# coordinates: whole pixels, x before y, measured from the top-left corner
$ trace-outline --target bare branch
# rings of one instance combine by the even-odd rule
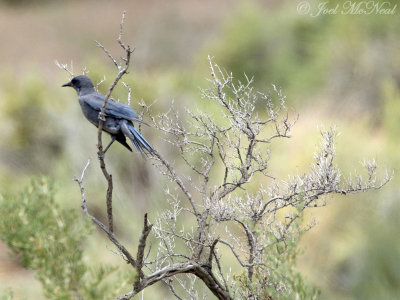
[[[177,175],[175,171],[168,161],[163,158],[159,152],[155,151],[154,152],[154,156],[157,157],[160,162],[165,166],[168,171],[169,175],[172,179],[179,187],[186,196],[190,203],[192,207],[194,214],[199,218],[200,214],[191,194],[180,178]]]
[[[101,48],[110,59],[117,68],[119,70],[120,70],[120,66],[116,59],[115,59],[109,51],[109,50],[104,47],[100,42],[96,40],[95,42],[97,46]]]
[[[124,65],[119,65],[117,61],[114,58],[107,49],[97,42],[106,54],[113,62],[116,66],[119,72],[111,85],[108,90],[105,97],[104,102],[102,106],[99,114],[98,135],[98,145],[97,143],[99,161],[102,172],[107,182],[107,193],[106,197],[107,211],[109,230],[113,233],[113,224],[112,201],[113,184],[112,175],[108,171],[104,160],[104,156],[102,140],[102,135],[103,123],[105,119],[105,109],[108,101],[113,90],[121,78],[126,74],[129,67],[131,55],[133,51],[128,45],[123,44],[121,40],[123,24],[125,16],[125,11],[122,16],[118,41],[125,52],[126,58],[122,60],[124,60]]]
[[[55,63],[57,67],[64,70],[68,73],[71,78],[74,77],[73,67],[72,60],[71,62],[71,66],[69,69],[68,64],[62,64],[57,60],[55,60]]]
[[[166,278],[179,274],[191,273],[194,274],[202,280],[214,294],[218,299],[232,299],[229,295],[228,291],[224,289],[210,271],[209,271],[199,264],[192,261],[187,261],[189,262],[183,263],[173,264],[155,272],[148,276],[145,276],[140,285],[131,292],[117,298],[121,300],[130,299],[136,295],[145,288],[149,286]]]
[[[114,244],[121,252],[125,257],[127,262],[131,264],[132,266],[136,267],[136,262],[132,255],[129,252],[117,239],[111,231],[101,222],[96,218],[89,213],[88,210],[87,202],[85,196],[83,182],[86,171],[90,164],[90,158],[83,170],[79,179],[75,177],[74,179],[78,184],[81,192],[82,208],[86,216],[90,218],[95,224],[107,234],[111,242],[115,243]]]
[[[132,92],[131,88],[127,83],[123,82],[122,83],[127,90],[128,92],[127,101],[129,107],[131,103]]]
[[[143,262],[145,248],[146,246],[146,241],[149,234],[153,225],[148,223],[147,214],[147,212],[144,216],[144,223],[142,232],[141,236],[139,240],[137,255],[136,264],[136,268],[137,272],[139,275],[136,280],[134,284],[135,288],[136,287],[140,285],[140,281],[144,276],[142,269],[144,261]]]

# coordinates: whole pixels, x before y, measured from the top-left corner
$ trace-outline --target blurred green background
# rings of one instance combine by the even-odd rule
[[[209,0],[145,1],[44,1],[2,0],[0,4],[0,150],[0,194],[14,194],[20,192],[33,177],[47,176],[55,182],[58,203],[63,207],[80,210],[80,192],[72,178],[79,175],[88,159],[93,159],[85,182],[90,208],[97,217],[104,219],[104,181],[96,160],[96,130],[82,117],[74,91],[59,87],[69,80],[67,73],[56,67],[54,61],[72,64],[75,74],[81,74],[84,67],[89,71],[89,76],[97,82],[106,76],[106,81],[98,87],[104,93],[115,76],[115,68],[93,40],[98,40],[117,56],[122,54],[116,41],[122,10],[127,12],[124,40],[135,47],[131,71],[124,79],[133,88],[132,106],[139,111],[138,101],[153,102],[156,111],[166,111],[173,99],[179,106],[202,106],[198,87],[206,87],[208,74],[207,54],[239,80],[246,74],[255,77],[255,86],[262,91],[270,91],[272,83],[278,85],[287,96],[287,104],[291,111],[300,114],[291,139],[272,144],[271,173],[284,180],[288,175],[307,170],[317,146],[320,128],[336,123],[341,134],[337,144],[338,162],[346,177],[355,172],[363,158],[377,158],[380,167],[395,171],[395,178],[380,191],[329,199],[329,206],[312,211],[320,223],[304,236],[298,268],[308,282],[322,289],[321,299],[396,299],[400,293],[400,215],[398,166],[400,162],[400,7],[395,7],[393,15],[379,14],[323,14],[316,16],[320,1],[310,1],[310,14],[298,13],[298,1],[213,1]],[[158,173],[151,164],[117,146],[113,146],[108,154],[109,165],[115,179],[114,203],[117,232],[127,245],[135,245],[144,212],[156,213],[165,206],[163,198],[163,184]],[[42,299],[42,291],[32,272],[21,267],[17,258],[9,258],[7,247],[0,243],[0,295],[12,288],[16,299]],[[121,258],[113,253],[101,233],[94,232],[85,245],[85,256],[88,261],[123,265]],[[174,151],[150,128],[144,128],[145,137],[174,161]],[[163,288],[155,284],[144,296],[166,297]],[[126,102],[126,90],[119,86],[113,96]],[[328,7],[343,6],[344,0],[327,2]],[[399,3],[394,0],[384,2],[391,8]],[[366,2],[355,0],[355,4]]]

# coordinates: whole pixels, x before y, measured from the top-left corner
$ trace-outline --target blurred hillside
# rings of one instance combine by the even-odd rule
[[[381,166],[395,171],[395,179],[381,191],[331,199],[327,207],[313,212],[321,223],[306,235],[302,244],[305,251],[297,265],[308,281],[322,289],[321,299],[393,299],[399,294],[400,278],[400,240],[399,227],[400,213],[398,187],[400,183],[397,173],[400,162],[399,140],[400,118],[400,7],[391,15],[376,14],[362,15],[342,14],[313,16],[299,14],[296,1],[155,1],[93,1],[24,1],[2,0],[0,6],[0,124],[3,132],[0,141],[0,194],[13,194],[22,190],[32,177],[45,176],[54,180],[58,190],[57,198],[64,207],[80,209],[79,191],[72,178],[80,173],[88,158],[93,160],[86,183],[90,206],[98,218],[104,217],[104,184],[96,159],[96,131],[82,116],[74,92],[59,87],[69,80],[68,74],[56,67],[54,61],[71,64],[76,75],[86,68],[97,83],[106,76],[99,89],[105,93],[116,73],[108,59],[93,41],[98,40],[113,53],[121,53],[116,42],[122,10],[127,12],[124,39],[135,47],[131,72],[125,79],[133,89],[132,106],[139,111],[138,101],[153,103],[157,111],[166,111],[173,99],[178,106],[202,106],[198,87],[206,87],[208,74],[207,54],[239,80],[245,75],[255,76],[255,84],[260,90],[269,91],[272,83],[278,85],[288,97],[287,106],[300,116],[293,132],[293,138],[271,146],[271,172],[278,178],[306,170],[312,160],[321,127],[337,124],[341,135],[338,142],[338,163],[347,175],[358,169],[363,158],[376,158]],[[143,212],[160,210],[164,205],[162,194],[163,183],[152,165],[114,144],[107,156],[115,179],[115,214],[120,218],[116,226],[127,243],[133,243]],[[17,259],[7,257],[7,248],[0,244],[0,297],[9,286],[15,291],[15,299],[41,299],[41,291],[32,273],[20,267]],[[87,257],[95,253],[98,261],[120,264],[120,259],[105,246],[101,234],[94,234],[86,246]],[[150,128],[144,128],[145,136],[171,160],[175,159],[173,149]],[[126,102],[126,90],[119,86],[113,96]],[[162,287],[154,286],[149,293],[165,296]],[[319,1],[310,1],[311,8],[316,11]],[[331,0],[329,7],[343,2]],[[386,1],[392,8],[398,1]]]

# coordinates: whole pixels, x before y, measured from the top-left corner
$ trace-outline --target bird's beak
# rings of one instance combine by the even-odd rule
[[[70,82],[63,84],[62,87],[67,87],[70,86],[68,87],[72,86],[71,82]]]

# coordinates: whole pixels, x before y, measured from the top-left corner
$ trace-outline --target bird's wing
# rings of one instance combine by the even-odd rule
[[[106,115],[138,122],[142,122],[138,117],[136,113],[130,106],[117,102],[116,103],[113,99],[109,99],[105,111]],[[89,106],[93,109],[100,112],[102,106],[104,102],[104,96],[100,94],[90,94],[82,97],[82,100]]]

